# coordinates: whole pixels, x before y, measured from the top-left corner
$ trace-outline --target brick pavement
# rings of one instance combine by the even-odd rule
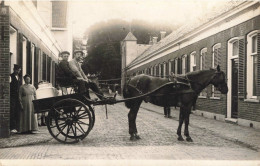
[[[80,143],[72,145],[64,145],[52,139],[48,132],[46,127],[40,127],[40,134],[28,135],[14,135],[10,138],[0,140],[1,147],[15,147],[13,148],[6,148],[1,150],[0,155],[2,158],[13,159],[19,158],[30,159],[58,159],[158,159],[222,159],[226,160],[237,159],[258,159],[256,151],[259,151],[259,144],[258,140],[260,131],[251,128],[243,127],[210,119],[195,115],[191,115],[190,134],[195,142],[191,143],[177,141],[177,137],[176,132],[178,124],[178,110],[172,111],[173,119],[163,118],[163,109],[154,105],[143,103],[137,118],[137,125],[139,133],[142,139],[138,141],[133,142],[129,140],[127,116],[128,111],[122,103],[119,104],[108,106],[108,119],[106,119],[104,106],[96,106],[96,123],[93,129],[88,136]],[[34,145],[30,146],[16,147],[22,145]],[[41,144],[44,142],[48,142],[48,144]],[[28,153],[24,154],[25,149]],[[68,148],[71,151],[68,153]]]
[[[52,140],[52,138],[48,131],[46,126],[42,126],[40,127],[39,128],[39,132],[36,134],[13,134],[8,138],[0,138],[0,148],[16,147],[19,146],[31,145],[48,142],[48,141]]]
[[[215,119],[210,119],[200,116],[192,114],[191,113],[190,120],[190,127],[194,127],[198,128],[202,130],[206,130],[210,132],[217,137],[220,137],[227,140],[232,141],[249,148],[254,149],[259,151],[260,149],[260,140],[259,142],[260,134],[260,130],[242,126],[240,126],[236,124],[232,124],[221,121],[213,120]],[[161,107],[155,106],[148,103],[142,103],[141,108],[163,115],[163,108]],[[171,113],[173,117],[174,120],[178,120],[179,114],[179,109],[171,108]]]

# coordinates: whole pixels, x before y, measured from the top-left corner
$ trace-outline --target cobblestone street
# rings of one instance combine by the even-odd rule
[[[96,122],[94,128],[86,138],[81,142],[77,144],[69,145],[62,144],[53,139],[49,142],[26,146],[0,149],[0,159],[7,159],[73,159],[88,160],[103,159],[114,160],[123,159],[143,160],[147,159],[164,160],[213,160],[259,160],[260,156],[259,151],[259,143],[257,143],[260,133],[258,130],[248,128],[204,118],[199,116],[191,115],[190,134],[194,141],[192,143],[184,141],[182,142],[177,141],[177,137],[176,132],[178,124],[178,110],[172,110],[173,118],[169,119],[163,116],[163,108],[144,103],[139,111],[137,118],[137,126],[142,139],[138,141],[129,141],[128,124],[127,118],[128,110],[122,103],[108,106],[108,119],[106,119],[104,106],[96,106]],[[241,132],[244,133],[244,137],[248,137],[248,143],[240,141]],[[41,127],[41,132],[45,132],[47,128]]]

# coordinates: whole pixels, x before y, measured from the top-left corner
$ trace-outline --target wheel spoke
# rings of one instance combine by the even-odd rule
[[[70,125],[68,125],[67,129],[67,133],[65,137],[65,143],[67,140],[67,138],[69,134],[70,129]]]
[[[82,115],[86,114],[86,111],[85,111],[82,113],[77,115],[80,117]]]
[[[72,124],[71,126],[72,132],[76,138],[76,130],[74,131]]]
[[[78,120],[78,121],[80,124],[84,124],[89,126],[90,125],[86,123],[81,121],[82,120]]]
[[[64,123],[58,124],[57,123],[58,126],[57,127],[61,128],[67,125],[65,122]]]
[[[90,116],[87,114],[82,116],[79,116],[78,120],[79,119],[86,119],[84,117],[88,118]]]
[[[78,125],[84,133],[85,133],[84,129],[82,127],[79,123],[77,123]]]
[[[80,111],[83,106],[80,106],[75,112],[75,116],[79,116],[78,115]]]
[[[74,125],[76,129],[78,129],[83,135],[84,133],[84,131],[80,125],[81,129],[76,126],[76,124]]]
[[[59,130],[58,134],[54,137],[57,137],[62,131],[63,133],[64,128],[65,130],[66,125],[64,125],[63,129]]]
[[[54,126],[50,126],[50,128],[59,127],[56,125],[52,125]],[[60,125],[66,124],[64,123],[66,122],[59,124]],[[63,127],[62,125],[61,127]]]

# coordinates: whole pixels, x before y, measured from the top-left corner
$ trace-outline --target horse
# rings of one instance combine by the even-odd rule
[[[141,139],[137,132],[136,121],[138,111],[142,102],[143,101],[151,103],[155,105],[165,107],[165,106],[169,107],[171,106],[180,107],[179,119],[179,123],[177,131],[178,141],[184,141],[181,132],[183,122],[185,122],[184,134],[186,137],[186,141],[191,142],[193,141],[189,134],[188,128],[190,115],[192,106],[194,106],[199,95],[204,88],[211,84],[215,86],[217,90],[223,94],[227,94],[228,90],[225,73],[220,70],[220,66],[218,64],[217,68],[213,69],[190,72],[185,75],[181,75],[177,76],[173,75],[168,78],[163,78],[155,77],[143,74],[135,76],[128,80],[124,86],[123,91],[123,95],[124,99],[131,98],[134,100],[125,100],[125,106],[130,109],[128,116],[129,128],[130,140],[136,140]]]

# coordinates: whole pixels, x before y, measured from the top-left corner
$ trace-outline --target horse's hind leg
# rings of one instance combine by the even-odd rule
[[[137,101],[137,103],[136,101],[132,107],[131,107],[129,112],[128,115],[129,128],[130,140],[140,139],[139,135],[137,134],[136,121],[137,114],[142,101]]]
[[[192,138],[190,137],[188,128],[189,124],[190,111],[189,110],[185,110],[187,111],[185,118],[185,127],[184,134],[186,137],[186,141],[191,142],[193,142]],[[190,107],[189,109],[191,109]]]
[[[184,141],[184,140],[181,134],[181,130],[184,119],[184,112],[182,111],[184,111],[182,107],[180,107],[179,118],[179,125],[177,130],[178,140],[180,141]]]

